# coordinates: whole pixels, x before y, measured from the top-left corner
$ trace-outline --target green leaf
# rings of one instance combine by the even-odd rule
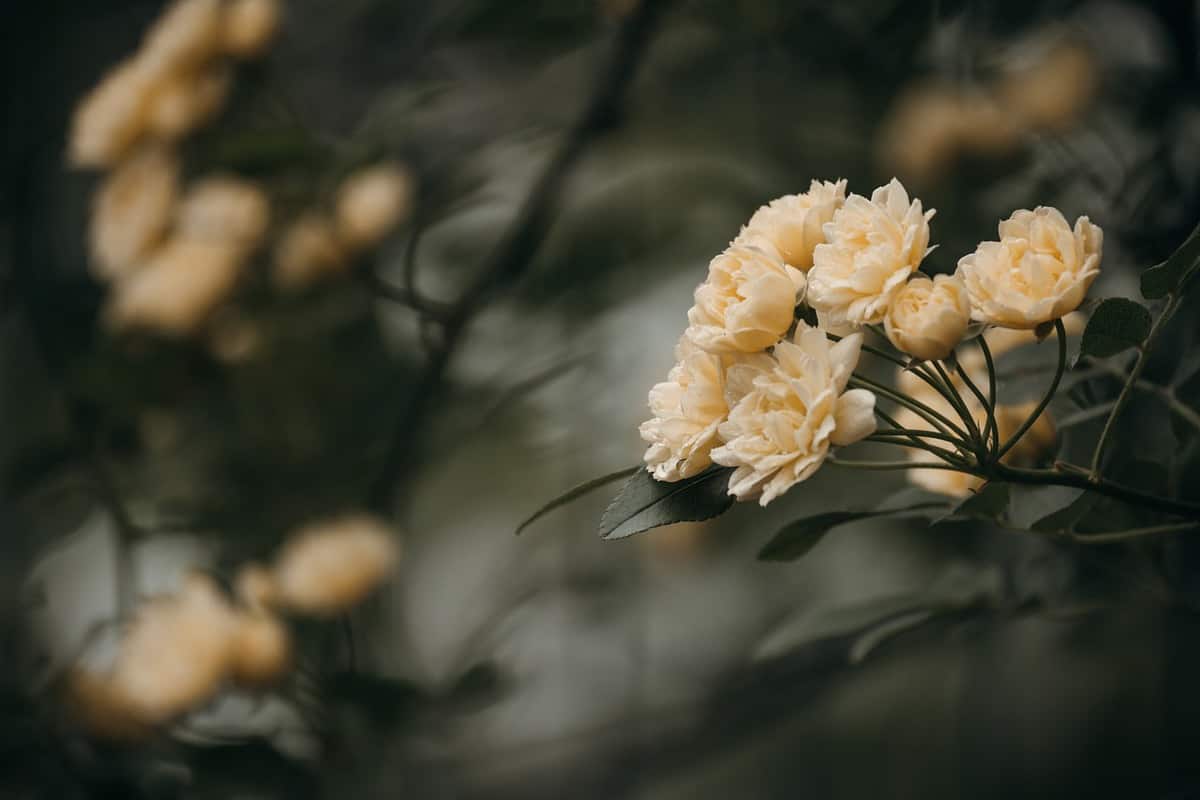
[[[1112,356],[1129,348],[1140,346],[1148,334],[1152,324],[1151,316],[1147,309],[1139,303],[1123,298],[1109,298],[1100,304],[1089,320],[1081,341],[1080,355],[1103,357]]]
[[[657,527],[684,521],[701,521],[720,515],[732,505],[733,499],[727,492],[728,479],[733,468],[712,468],[700,474],[674,483],[656,481],[645,470],[639,469],[624,485],[602,516],[599,531],[601,538],[608,540],[622,538]]]
[[[1180,291],[1200,266],[1200,225],[1198,225],[1179,248],[1164,261],[1143,271],[1141,278],[1141,292],[1145,299],[1157,299]]]
[[[1075,505],[1083,497],[1092,496],[1079,488],[1050,485],[1013,485],[1009,487],[1009,501],[1007,511],[1008,525],[1025,530],[1049,531],[1066,530],[1087,511],[1086,504]]]
[[[631,475],[643,469],[641,465],[620,470],[580,483],[545,504],[520,523],[514,531],[514,535],[519,535],[530,525],[552,511],[595,489]]]
[[[888,516],[898,517],[914,515],[919,512],[947,508],[947,502],[928,501],[897,508],[862,511],[838,511],[824,512],[796,520],[778,531],[757,555],[759,560],[780,562],[797,560],[805,555],[833,528],[852,522],[870,518]]]
[[[976,519],[995,521],[1002,519],[1009,505],[1009,484],[992,481],[985,484],[952,508],[944,515],[934,520],[934,524],[942,521]]]

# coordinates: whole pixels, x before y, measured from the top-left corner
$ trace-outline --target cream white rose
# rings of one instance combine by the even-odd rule
[[[688,312],[689,326],[685,335],[701,349],[715,353],[751,353],[765,350],[785,335],[793,322],[795,306],[804,293],[806,284],[804,273],[782,262],[772,253],[757,247],[733,244],[710,262],[707,280],[695,290],[693,307]]]
[[[839,180],[835,183],[812,180],[808,192],[780,197],[761,207],[757,210],[734,243],[760,246],[764,243],[769,243],[785,263],[806,272],[813,265],[813,249],[824,240],[823,226],[831,221],[835,212],[845,201],[846,180]]]
[[[1079,306],[1099,272],[1102,248],[1102,231],[1084,216],[1077,220],[1073,230],[1059,210],[1049,207],[1038,207],[1032,211],[1021,209],[999,224],[1000,241],[982,242],[975,252],[960,259],[957,272],[966,285],[976,319],[1009,328],[1030,329],[1068,314]]]
[[[875,395],[862,389],[844,390],[858,360],[862,342],[861,334],[855,333],[832,345],[824,331],[799,322],[793,340],[780,342],[775,348],[769,364],[757,363],[730,366],[726,381],[731,388],[749,390],[732,408],[727,419],[717,431],[726,444],[712,451],[713,462],[736,468],[730,478],[729,493],[742,500],[757,498],[763,507],[797,483],[810,477],[823,463],[831,446],[844,446],[860,440],[877,429],[874,415]]]
[[[950,354],[963,338],[970,320],[970,304],[963,282],[955,276],[938,275],[931,279],[922,275],[907,282],[896,294],[884,320],[887,335],[892,344],[902,351],[920,359],[933,360],[944,358]]]
[[[861,195],[851,195],[823,228],[827,242],[815,246],[813,267],[809,272],[808,303],[827,316],[833,324],[849,323],[858,325],[882,322],[893,297],[928,252],[929,222],[935,211],[923,212],[919,198],[911,200],[902,184],[894,178],[889,184],[876,189],[869,200]]]
[[[654,417],[640,425],[639,434],[649,445],[644,458],[648,471],[659,481],[677,481],[698,474],[712,464],[711,451],[719,442],[718,427],[728,414],[729,402],[725,380],[727,362],[752,363],[759,359],[768,364],[769,358],[764,355],[738,356],[720,356],[700,349],[683,336],[676,347],[677,364],[670,370],[667,381],[656,384],[649,392],[649,405]]]

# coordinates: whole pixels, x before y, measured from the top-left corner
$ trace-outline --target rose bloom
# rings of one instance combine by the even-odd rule
[[[938,275],[931,279],[922,275],[907,282],[896,294],[884,320],[887,337],[898,349],[919,359],[932,360],[942,359],[950,354],[963,338],[970,320],[970,303],[961,280],[954,276]]]
[[[123,642],[111,675],[112,687],[136,719],[151,724],[163,723],[205,702],[215,693],[227,672],[236,625],[234,613],[217,587],[205,576],[191,576],[179,594],[151,601],[141,608]]]
[[[291,642],[289,632],[285,625],[272,615],[259,612],[238,613],[231,649],[230,669],[233,680],[242,686],[257,687],[268,685],[279,679],[291,662]]]
[[[780,197],[759,208],[736,240],[735,244],[761,245],[768,242],[786,264],[806,272],[813,265],[813,251],[816,245],[824,241],[823,226],[831,220],[836,210],[841,207],[845,199],[846,180],[840,180],[835,183],[812,180],[808,192]]]
[[[683,336],[676,347],[677,364],[670,371],[667,381],[656,384],[649,392],[649,405],[654,417],[641,425],[639,431],[642,439],[650,445],[644,456],[648,471],[659,481],[676,481],[696,475],[712,464],[711,449],[718,444],[717,429],[728,413],[725,380],[725,360],[770,359],[764,355],[724,357],[701,350]]]
[[[966,285],[976,319],[1004,327],[1030,329],[1063,316],[1077,308],[1099,272],[1102,246],[1102,231],[1084,216],[1077,220],[1073,230],[1059,211],[1050,207],[1038,207],[1032,211],[1021,209],[999,224],[1000,241],[982,242],[975,252],[960,259],[957,273]]]
[[[712,459],[719,464],[735,467],[728,490],[740,500],[757,498],[763,507],[797,483],[810,477],[823,463],[831,446],[847,446],[869,435],[877,428],[874,415],[875,395],[863,389],[844,390],[858,361],[862,340],[861,334],[853,334],[832,345],[824,331],[799,322],[793,340],[776,344],[769,369],[756,364],[732,365],[726,378],[734,393],[745,392],[718,431],[725,444],[712,452]]]
[[[174,154],[161,148],[149,148],[127,160],[106,179],[94,197],[89,234],[93,273],[105,280],[123,277],[138,267],[141,261],[164,236],[169,226],[178,196],[179,163]]]
[[[380,520],[364,515],[352,515],[308,526],[302,529],[285,544],[274,569],[280,606],[296,612],[318,616],[334,615],[358,603],[377,587],[391,571],[397,559],[397,546],[389,530]]]
[[[118,284],[108,309],[108,321],[118,328],[138,328],[152,330],[168,336],[183,336],[194,332],[229,294],[236,284],[240,269],[239,253],[235,247],[222,243],[215,243],[176,237],[170,240],[153,254],[145,266]]]
[[[223,43],[225,51],[232,55],[244,58],[251,58],[261,55],[274,39],[280,24],[282,12],[279,0],[232,0],[226,7],[223,30]]]
[[[159,77],[195,67],[212,59],[218,54],[222,24],[222,0],[175,0],[145,34],[138,56]]]
[[[124,156],[144,132],[147,104],[155,86],[154,76],[135,58],[120,64],[108,73],[78,104],[73,114],[68,146],[68,160],[73,166],[94,168],[111,166]]]
[[[347,177],[338,190],[336,201],[335,216],[340,237],[349,247],[357,249],[371,247],[383,239],[392,229],[406,218],[412,203],[412,179],[407,171],[398,164],[384,163],[362,169]]]
[[[343,273],[350,266],[350,261],[332,220],[311,212],[302,215],[289,225],[281,235],[275,247],[271,276],[272,282],[279,290],[297,290],[309,286],[325,277]]]
[[[920,199],[911,201],[901,182],[893,178],[889,184],[876,189],[869,200],[861,195],[851,195],[824,228],[827,242],[817,245],[814,251],[814,267],[809,271],[808,303],[820,312],[824,312],[834,324],[850,323],[858,325],[882,322],[893,297],[928,252],[929,229],[928,222],[935,212],[923,213]]]
[[[216,116],[223,106],[231,85],[231,73],[227,68],[214,67],[195,73],[189,72],[170,75],[159,82],[150,97],[147,110],[147,127],[153,134],[168,140],[180,138],[210,121]]]
[[[243,254],[254,250],[265,235],[270,219],[270,205],[266,194],[256,183],[232,176],[216,176],[200,179],[189,188],[178,209],[176,227],[178,234],[188,239],[231,245]]]
[[[710,261],[707,280],[695,290],[693,307],[688,312],[689,325],[685,335],[700,348],[713,353],[759,352],[772,345],[787,333],[793,321],[795,306],[804,293],[806,283],[804,273],[780,261],[775,255],[760,248],[734,244]]]

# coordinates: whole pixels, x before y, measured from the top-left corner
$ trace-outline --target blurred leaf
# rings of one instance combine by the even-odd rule
[[[620,479],[628,477],[634,473],[643,469],[641,465],[620,470],[580,483],[545,504],[520,523],[514,531],[514,535],[519,535],[530,525],[552,511],[600,487]]]
[[[1020,529],[1039,531],[1057,531],[1070,529],[1094,504],[1096,496],[1079,488],[1056,486],[1034,486],[1013,484],[1009,488],[1009,500],[1007,512],[1009,524]]]
[[[602,516],[599,532],[602,539],[619,539],[657,527],[684,521],[702,521],[720,515],[732,505],[734,498],[727,493],[727,482],[733,468],[712,468],[700,474],[674,483],[656,481],[644,470],[638,470],[622,488]]]
[[[1179,248],[1164,261],[1144,271],[1141,276],[1141,293],[1147,299],[1158,299],[1181,290],[1189,279],[1194,275],[1200,263],[1200,225],[1198,225]]]
[[[1139,303],[1123,298],[1108,298],[1101,303],[1089,320],[1081,341],[1080,355],[1100,357],[1109,357],[1132,347],[1139,347],[1150,331],[1152,323],[1150,312]]]
[[[994,521],[1002,519],[1009,505],[1009,493],[1010,485],[993,481],[985,484],[977,491],[965,498],[944,515],[934,520],[934,525],[938,522],[951,520],[980,519]]]
[[[799,519],[782,528],[759,552],[757,559],[767,561],[794,561],[804,556],[833,528],[855,521],[883,516],[902,517],[947,508],[947,502],[928,501],[897,508],[865,511],[838,511],[826,512]]]

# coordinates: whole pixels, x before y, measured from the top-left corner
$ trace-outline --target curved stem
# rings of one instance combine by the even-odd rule
[[[1174,500],[1145,492],[1102,478],[1094,480],[1088,475],[1078,471],[1066,471],[1059,469],[1022,469],[999,463],[991,466],[986,477],[1006,482],[1033,485],[1057,485],[1083,489],[1134,505],[1195,520],[1200,520],[1200,504]]]
[[[957,388],[945,370],[940,361],[928,362],[936,372],[948,391],[947,397],[950,399],[971,435],[972,444],[980,448],[986,448],[986,444],[975,420]],[[984,454],[977,451],[980,456]]]
[[[867,437],[864,441],[923,450],[943,459],[946,463],[958,466],[966,466],[968,462],[943,448],[921,442],[914,442],[902,434],[898,435],[881,434],[877,433]]]
[[[945,416],[923,403],[911,397],[875,381],[855,373],[849,380],[849,384],[861,388],[867,388],[892,400],[908,408],[922,417],[928,422],[944,432],[957,434],[964,440],[969,438],[965,432]]]
[[[995,426],[994,409],[989,400],[971,379],[968,372],[955,360],[955,371],[965,385],[979,402],[986,413],[986,417],[981,436],[981,441],[984,448],[990,452],[994,449],[990,443]]]
[[[990,431],[991,438],[991,451],[993,459],[1000,446],[998,425],[995,414],[997,399],[997,375],[994,360],[985,336],[981,334],[977,340],[987,368],[988,378],[989,401],[986,405],[988,414],[988,418],[985,433],[985,440]]]
[[[1168,533],[1172,533],[1200,527],[1200,521],[1168,524],[1093,534],[1084,534],[1073,532],[1069,534],[1074,541],[1086,544],[1104,544],[1124,542],[1148,536]]]
[[[962,469],[957,466],[939,462],[885,461],[848,461],[829,456],[826,461],[831,464],[851,468],[867,470],[897,470],[920,469],[937,469],[976,474],[973,470]]]
[[[1054,324],[1058,346],[1058,360],[1055,374],[1047,391],[1034,410],[1000,448],[994,458],[998,461],[1017,443],[1039,418],[1049,404],[1056,392],[1066,367],[1066,333],[1061,319],[1055,319]]]
[[[892,426],[892,431],[876,431],[877,434],[902,434],[906,436],[912,441],[919,444],[921,439],[928,438],[946,441],[954,445],[955,450],[959,453],[965,453],[969,451],[969,446],[958,437],[942,431],[918,430],[911,429],[901,425],[898,421],[876,406],[874,410],[876,415],[885,422]]]
[[[1158,336],[1165,324],[1173,315],[1178,304],[1178,298],[1171,294],[1159,315],[1155,320],[1145,340],[1139,347],[1139,355],[1107,419],[1092,456],[1090,467],[1091,478],[1099,480],[1104,451],[1117,421],[1128,402],[1135,386],[1148,360],[1148,356]]]

